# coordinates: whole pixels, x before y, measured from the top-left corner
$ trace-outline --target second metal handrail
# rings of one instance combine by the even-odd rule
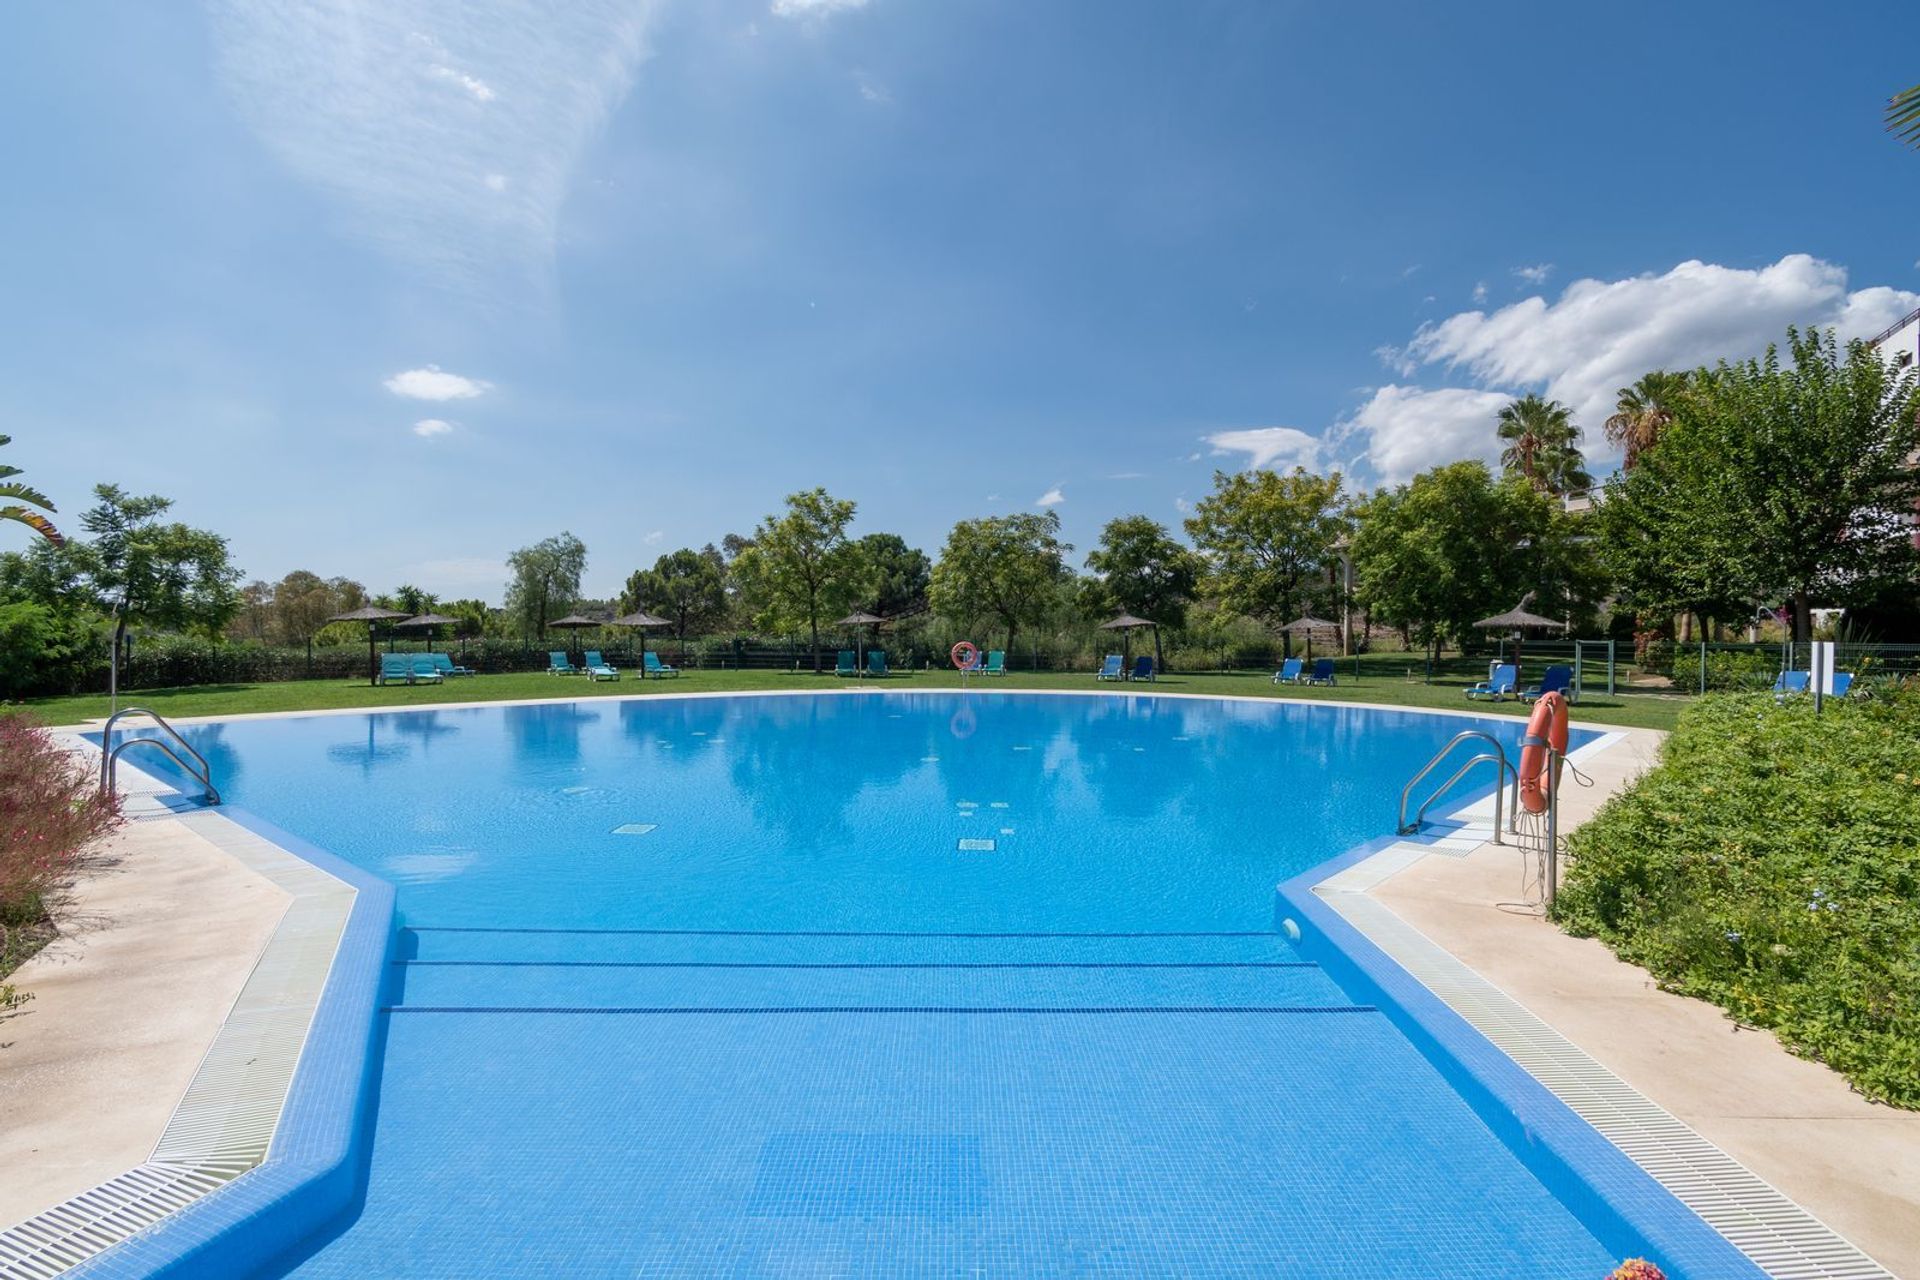
[[[1484,762],[1495,764],[1497,773],[1494,791],[1493,843],[1504,843],[1501,832],[1506,829],[1503,799],[1508,778],[1512,776],[1517,787],[1518,775],[1508,760],[1502,744],[1487,732],[1469,730],[1459,733],[1440,749],[1403,787],[1400,798],[1397,833],[1404,835],[1417,831],[1427,809],[1444,795],[1473,767]],[[1442,784],[1432,792],[1420,806],[1411,825],[1407,819],[1407,807],[1413,789],[1448,757],[1456,746],[1470,738],[1486,742],[1491,749],[1471,757]]]
[[[204,787],[207,804],[220,805],[221,798],[212,781],[208,762],[165,718],[150,709],[138,707],[127,707],[117,711],[108,718],[103,732],[100,783],[101,791],[111,791],[115,786],[118,757],[126,750],[145,744],[161,750],[183,771]],[[122,717],[140,715],[150,719],[199,766],[197,770],[164,740],[157,738],[129,738],[116,747],[113,743],[114,726]]]

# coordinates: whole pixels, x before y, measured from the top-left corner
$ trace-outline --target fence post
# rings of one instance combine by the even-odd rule
[[[1607,695],[1612,698],[1615,694],[1615,662],[1617,641],[1609,638],[1608,643],[1607,670]]]
[[[1707,641],[1702,639],[1699,646],[1698,692],[1703,696],[1707,690]]]

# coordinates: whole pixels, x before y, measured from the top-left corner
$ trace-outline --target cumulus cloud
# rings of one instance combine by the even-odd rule
[[[1486,303],[1488,297],[1488,285],[1484,282],[1477,282],[1471,293],[1471,301],[1477,305]]]
[[[398,373],[386,379],[383,384],[393,394],[406,398],[429,401],[447,401],[477,398],[490,389],[491,383],[444,371],[435,364]]]
[[[823,17],[836,13],[865,7],[869,0],[772,0],[771,11],[776,16],[792,18]]]
[[[631,86],[659,0],[570,0],[564,5],[517,0],[206,0],[219,80],[242,118],[289,173],[324,192],[341,210],[347,230],[429,278],[475,293],[497,271],[544,276],[554,255],[559,215],[581,156]],[[512,175],[511,197],[496,200],[480,193],[507,191],[504,175]]]
[[[1554,264],[1550,263],[1528,266],[1521,266],[1513,269],[1513,274],[1524,282],[1536,285],[1543,284],[1553,271]]]
[[[1063,504],[1066,500],[1061,486],[1056,485],[1048,490],[1035,501],[1035,507],[1048,508]]]
[[[1318,464],[1322,441],[1317,437],[1291,427],[1267,427],[1216,432],[1203,438],[1212,447],[1215,454],[1247,454],[1246,467],[1269,468],[1277,464],[1283,469],[1301,466],[1312,468]]]
[[[416,422],[412,428],[413,433],[424,438],[432,438],[452,433],[456,425],[444,419],[428,418]]]
[[[1665,272],[1612,281],[1584,279],[1571,282],[1556,301],[1534,296],[1490,312],[1465,312],[1419,330],[1406,349],[1415,361],[1464,373],[1480,386],[1535,389],[1570,405],[1591,446],[1621,387],[1655,368],[1679,369],[1758,354],[1770,342],[1780,342],[1788,325],[1836,327],[1842,339],[1871,336],[1920,304],[1920,294],[1880,286],[1849,292],[1845,268],[1799,253],[1758,269],[1731,268],[1695,261],[1684,262]]]
[[[1514,397],[1505,391],[1391,385],[1377,389],[1365,405],[1337,426],[1332,435],[1337,444],[1351,442],[1361,453],[1378,482],[1398,484],[1431,467],[1471,457],[1496,462],[1500,451],[1494,429],[1495,414]]]
[[[656,529],[649,532],[643,537],[643,542],[648,545],[655,545],[659,543],[664,539],[665,535],[663,530]]]

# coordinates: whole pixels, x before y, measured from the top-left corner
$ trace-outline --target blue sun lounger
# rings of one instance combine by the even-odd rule
[[[592,680],[602,680],[617,681],[619,677],[618,669],[603,660],[601,651],[586,651],[584,658],[586,670]]]
[[[1136,661],[1131,673],[1131,679],[1138,681],[1144,680],[1150,682],[1155,681],[1154,660],[1151,655],[1141,655]]]
[[[1280,669],[1273,674],[1272,683],[1299,683],[1302,677],[1304,663],[1302,658],[1287,658]]]
[[[885,677],[890,674],[886,659],[885,651],[876,649],[867,650],[867,673],[872,676],[879,677]]]
[[[987,653],[985,661],[976,674],[994,676],[1002,676],[1006,675],[1005,661],[1006,655],[1004,650],[992,650]]]
[[[1538,685],[1528,687],[1518,694],[1522,702],[1533,702],[1547,692],[1557,692],[1566,697],[1568,701],[1572,701],[1572,668],[1564,664],[1556,664],[1548,667]]]
[[[449,654],[435,652],[427,656],[434,664],[442,676],[471,676],[477,673],[473,669],[455,663]]]
[[[1776,697],[1782,699],[1788,695],[1803,694],[1810,692],[1810,671],[1784,671],[1778,676],[1772,690]]]
[[[837,654],[837,660],[835,672],[836,676],[843,677],[858,676],[859,672],[856,661],[856,652],[852,650],[840,650]]]
[[[1501,664],[1494,669],[1488,679],[1466,690],[1467,699],[1484,698],[1488,700],[1498,701],[1504,698],[1516,696],[1517,668],[1514,664]]]
[[[668,676],[677,676],[681,673],[676,667],[661,662],[656,653],[646,649],[643,653],[643,675],[652,675],[659,679]]]
[[[548,670],[549,674],[562,675],[570,675],[579,674],[580,669],[573,666],[565,652],[559,651],[549,651],[550,666]]]
[[[1096,674],[1097,680],[1120,680],[1124,679],[1123,658],[1120,654],[1107,654],[1102,666]]]
[[[402,683],[412,683],[412,655],[399,653],[385,653],[380,655],[379,683],[383,684]]]
[[[1334,658],[1322,658],[1316,659],[1311,672],[1307,677],[1304,683],[1311,685],[1335,686],[1337,682]]]

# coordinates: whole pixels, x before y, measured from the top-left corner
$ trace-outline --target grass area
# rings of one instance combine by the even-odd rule
[[[824,690],[870,683],[805,672],[696,670],[676,679],[640,681],[625,673],[619,682],[590,682],[582,677],[555,677],[542,672],[451,678],[442,685],[369,687],[365,681],[320,680],[123,691],[122,704],[146,706],[169,718],[302,710],[392,707],[429,703],[697,692]],[[1390,653],[1363,658],[1343,660],[1337,686],[1312,688],[1272,685],[1267,671],[1168,675],[1149,686],[1097,682],[1090,673],[1013,673],[994,679],[973,678],[973,686],[990,688],[1102,690],[1111,693],[1152,689],[1188,694],[1274,696],[1313,701],[1357,701],[1460,710],[1470,706],[1496,714],[1525,715],[1528,708],[1518,702],[1469,703],[1462,692],[1473,678],[1459,668],[1423,682],[1416,657]],[[1590,693],[1573,709],[1576,722],[1666,729],[1672,727],[1685,700],[1661,695],[1606,695]],[[107,715],[105,695],[37,699],[21,705],[48,724],[71,724]],[[896,674],[885,681],[888,688],[957,689],[961,678],[952,669]]]
[[[1716,1002],[1742,1022],[1773,1029],[1790,1050],[1831,1065],[1869,1098],[1920,1109],[1920,692],[1832,704],[1817,718],[1806,698],[1779,705],[1769,695],[1715,696],[1690,706],[1664,748],[1661,763],[1570,836],[1570,871],[1553,914],[1571,932],[1598,937],[1672,990]]]

